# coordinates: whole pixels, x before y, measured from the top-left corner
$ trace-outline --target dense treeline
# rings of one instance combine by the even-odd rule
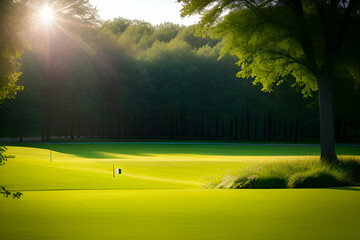
[[[32,49],[25,53],[22,59],[22,75],[19,82],[24,88],[15,99],[7,100],[0,109],[0,136],[17,137],[42,136],[42,140],[50,140],[52,136],[59,136],[73,139],[77,137],[125,138],[153,138],[252,140],[285,140],[292,141],[317,140],[319,136],[318,109],[316,94],[311,98],[303,98],[294,81],[289,80],[281,85],[272,94],[260,92],[258,86],[253,86],[251,80],[236,78],[236,59],[226,56],[218,60],[222,40],[194,37],[194,26],[185,27],[169,23],[153,26],[146,22],[119,18],[110,22],[106,22],[98,29],[75,29],[66,32],[54,31],[48,34],[48,45],[45,36],[39,35],[31,38]],[[351,141],[360,135],[360,115],[356,110],[356,103],[360,103],[360,92],[346,94],[355,86],[349,85],[334,86],[335,110],[335,132],[338,141]]]

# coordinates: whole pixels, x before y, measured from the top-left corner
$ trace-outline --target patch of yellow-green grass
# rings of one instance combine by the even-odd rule
[[[11,190],[98,189],[141,189],[200,188],[204,182],[206,187],[233,187],[232,183],[242,177],[254,179],[258,178],[258,170],[261,169],[261,176],[271,178],[275,175],[280,178],[269,179],[279,185],[272,184],[267,187],[287,187],[289,180],[282,181],[283,177],[288,179],[295,174],[294,169],[299,169],[306,174],[305,170],[311,170],[309,163],[318,163],[319,157],[313,156],[245,156],[241,155],[243,151],[248,152],[255,148],[260,149],[264,146],[236,146],[240,149],[232,148],[235,146],[210,146],[205,145],[193,146],[182,145],[178,146],[139,144],[135,145],[97,144],[82,145],[50,144],[35,144],[22,146],[8,146],[7,154],[17,156],[0,168],[0,184]],[[121,168],[124,174],[113,176],[113,163],[116,168]],[[209,181],[203,180],[205,176],[212,176]],[[231,153],[226,155],[226,149]],[[355,155],[351,158],[359,159]],[[207,148],[210,153],[205,153]],[[240,155],[235,155],[236,151]]]
[[[131,190],[87,191],[57,191],[25,192],[24,196],[19,200],[0,198],[0,239],[10,240],[15,239],[39,240],[58,239],[124,239],[128,240],[137,239],[141,240],[148,239],[164,240],[171,239],[216,240],[220,239],[233,240],[243,239],[250,240],[318,240],[322,239],[331,240],[357,240],[360,236],[359,228],[360,222],[360,188],[340,188],[336,189],[280,189],[262,190],[246,189],[240,190],[194,189]]]
[[[108,157],[104,158],[89,158],[79,155],[76,149],[80,146],[74,145],[71,147],[74,149],[72,153],[65,153],[58,151],[51,151],[46,149],[27,147],[9,146],[7,153],[17,156],[0,168],[0,183],[9,189],[14,190],[38,190],[67,189],[147,189],[162,188],[166,189],[173,188],[200,188],[202,184],[200,180],[203,175],[215,174],[221,169],[226,169],[233,168],[239,160],[233,156],[207,156],[195,154],[152,154],[150,149],[146,149],[150,153],[145,155],[113,153],[109,152],[101,152]],[[116,168],[121,168],[123,174],[113,177],[113,163]],[[91,150],[91,145],[87,147]]]
[[[308,163],[312,161],[317,162],[318,157],[305,155],[306,151],[293,148],[284,150],[292,156],[260,156],[280,152],[281,147],[271,151],[258,146],[245,147],[233,146],[202,146],[122,145],[59,145],[33,144],[21,146],[9,146],[7,154],[17,155],[0,168],[0,184],[12,190],[21,190],[24,195],[20,199],[0,198],[0,239],[47,239],[157,239],[197,239],[216,240],[220,239],[273,240],[316,240],[320,239],[333,240],[357,240],[360,236],[358,229],[360,222],[360,187],[348,187],[329,189],[245,189],[238,190],[216,189],[200,189],[202,183],[200,179],[204,176],[222,176],[234,173],[233,169],[248,169],[248,172],[260,170],[269,175],[274,171],[265,164],[280,164],[285,161],[289,166],[280,169],[283,176],[293,168],[292,164],[305,169]],[[112,178],[112,164],[123,169],[123,174]],[[50,162],[50,149],[53,157]]]

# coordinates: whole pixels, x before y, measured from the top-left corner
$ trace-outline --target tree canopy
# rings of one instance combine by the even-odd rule
[[[331,92],[331,85],[342,75],[341,79],[349,78],[359,82],[360,47],[358,43],[360,38],[357,34],[360,25],[359,2],[355,0],[308,1],[304,0],[285,0],[277,1],[257,0],[225,1],[209,0],[205,1],[185,0],[177,0],[183,3],[182,16],[198,13],[202,14],[202,18],[198,26],[198,34],[208,33],[213,37],[222,37],[224,44],[222,54],[229,53],[238,57],[238,64],[241,68],[236,76],[255,79],[253,83],[262,85],[262,91],[272,91],[274,87],[291,78],[296,79],[296,84],[302,88],[302,93],[306,96],[311,96],[313,91],[319,91],[322,159],[336,162]]]
[[[49,46],[49,55],[44,54],[46,44],[36,39],[31,39],[32,49],[24,52],[22,60],[22,75],[19,82],[24,88],[15,99],[4,102],[0,113],[0,136],[16,136],[22,138],[30,136],[43,136],[44,140],[56,136],[75,138],[80,137],[133,138],[181,138],[243,140],[275,140],[299,141],[316,139],[318,126],[317,106],[312,98],[302,99],[301,94],[289,87],[296,82],[293,78],[278,87],[274,94],[262,93],[248,81],[234,77],[237,71],[236,60],[227,53],[218,61],[219,53],[224,44],[222,39],[195,37],[196,26],[181,26],[169,23],[153,26],[146,22],[118,18],[103,23],[100,28],[91,29],[87,28],[81,29],[71,38],[62,31],[57,32],[51,39]],[[355,138],[349,132],[356,127],[357,115],[351,113],[352,109],[348,107],[339,113],[341,106],[336,106],[336,137],[340,140]],[[337,98],[344,99],[343,105],[359,97],[355,94],[345,99],[342,92],[345,86],[341,86],[337,88]],[[345,89],[351,88],[348,84]]]
[[[10,98],[15,96],[17,91],[23,88],[15,84],[21,74],[20,69],[20,60],[22,52],[28,47],[28,44],[24,37],[25,24],[27,19],[27,14],[28,8],[23,2],[15,1],[0,1],[0,30],[1,34],[0,39],[0,103],[2,103],[5,99]]]

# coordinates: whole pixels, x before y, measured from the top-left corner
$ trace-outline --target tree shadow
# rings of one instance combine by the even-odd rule
[[[331,187],[327,189],[339,190],[352,191],[359,191],[360,193],[360,186],[356,187],[353,187],[349,186],[347,187]]]
[[[114,158],[108,155],[115,154],[119,154],[141,156],[147,156],[150,154],[162,154],[166,155],[175,154],[207,155],[224,156],[312,156],[319,155],[320,151],[320,147],[315,145],[304,145],[300,146],[294,145],[276,145],[272,144],[268,145],[264,144],[259,145],[255,144],[233,145],[206,143],[200,143],[182,142],[178,143],[174,142],[159,142],[155,143],[149,142],[99,142],[78,143],[74,142],[70,143],[43,143],[10,143],[5,145],[12,146],[27,147],[50,150],[66,154],[70,154],[86,158]]]
[[[119,154],[143,156],[147,156],[150,154],[182,154],[203,155],[232,156],[278,156],[319,155],[320,148],[317,146],[304,146],[300,147],[296,146],[252,145],[217,145],[202,143],[198,144],[186,143],[187,144],[167,142],[169,143],[154,143],[148,142],[144,143],[134,142],[104,142],[102,143],[21,143],[16,143],[6,144],[9,146],[32,147],[31,148],[45,149],[67,154],[71,154],[87,158],[114,158],[106,154]]]

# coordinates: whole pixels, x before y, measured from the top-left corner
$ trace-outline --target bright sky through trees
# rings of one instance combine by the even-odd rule
[[[53,21],[54,17],[54,13],[53,11],[48,5],[44,5],[41,10],[40,13],[40,18],[43,23],[48,24],[49,24]]]
[[[164,22],[170,22],[182,25],[190,25],[195,24],[200,18],[196,16],[181,18],[180,14],[180,10],[182,6],[174,0],[107,0],[90,0],[90,3],[98,8],[100,17],[104,20],[110,20],[117,17],[121,17],[129,19],[134,19],[143,20],[149,22],[154,25],[160,24]]]

